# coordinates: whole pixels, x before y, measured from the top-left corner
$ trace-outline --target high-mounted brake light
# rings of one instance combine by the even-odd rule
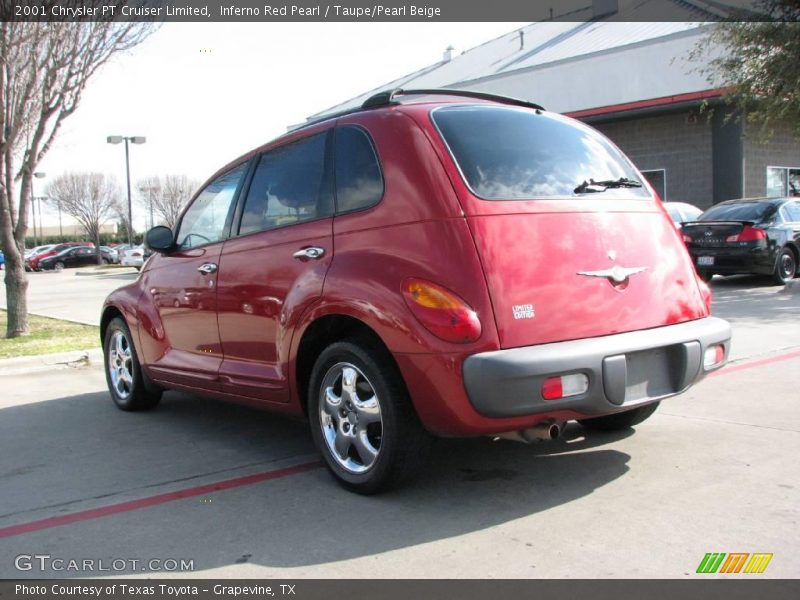
[[[766,232],[764,230],[749,226],[744,226],[742,230],[739,234],[731,235],[726,238],[726,242],[744,242],[764,240],[767,238]]]
[[[482,328],[479,318],[475,312],[467,303],[454,293],[436,284],[420,279],[412,278],[404,281],[402,287],[403,297],[412,313],[429,332],[446,341],[457,343],[470,343],[476,341],[480,336]]]

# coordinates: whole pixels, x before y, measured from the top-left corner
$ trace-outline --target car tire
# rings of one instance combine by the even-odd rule
[[[135,411],[151,409],[157,405],[161,398],[162,391],[147,380],[141,368],[131,334],[126,322],[121,318],[117,317],[110,322],[105,331],[103,341],[104,364],[107,383],[112,398],[117,407],[125,411]]]
[[[655,402],[650,404],[622,412],[600,417],[579,420],[578,422],[585,428],[589,430],[602,431],[617,431],[626,429],[641,423],[650,417],[656,410],[661,402]]]
[[[362,494],[372,494],[392,488],[411,479],[421,470],[432,444],[432,438],[419,421],[398,368],[386,350],[377,343],[363,339],[350,339],[329,345],[316,360],[310,379],[308,401],[308,413],[313,440],[321,453],[328,469],[340,484],[347,489]]]
[[[713,272],[703,271],[698,271],[698,276],[705,282],[710,282],[714,276],[715,275]]]
[[[55,263],[53,268],[57,271],[62,271],[65,267],[65,263],[59,261]]]
[[[773,281],[779,285],[784,285],[795,277],[797,268],[797,260],[794,253],[791,249],[784,247],[778,255],[773,275]]]

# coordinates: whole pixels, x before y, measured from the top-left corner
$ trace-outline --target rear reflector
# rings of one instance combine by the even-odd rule
[[[546,379],[543,383],[541,392],[542,396],[545,400],[553,400],[583,394],[588,390],[588,377],[584,374],[579,373],[568,375],[551,377]]]
[[[708,370],[720,365],[725,360],[725,352],[723,344],[717,344],[708,347],[704,354],[703,364],[705,369]]]

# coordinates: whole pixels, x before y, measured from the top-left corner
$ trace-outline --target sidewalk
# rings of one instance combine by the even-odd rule
[[[102,367],[103,361],[102,351],[100,347],[88,349],[39,355],[15,357],[0,360],[0,377],[11,375],[30,374],[41,372],[47,372],[60,369],[91,367]]]

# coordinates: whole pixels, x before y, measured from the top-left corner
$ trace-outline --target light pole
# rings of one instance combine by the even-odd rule
[[[34,187],[32,179],[31,184],[31,205],[32,215],[34,234],[34,247],[38,246],[37,242],[36,229],[36,218],[35,203],[36,199]],[[41,172],[33,172],[34,179],[40,179],[45,177],[47,173]],[[41,229],[41,203],[39,203],[39,221],[40,219],[39,236],[43,239],[43,235]]]
[[[129,155],[129,143],[140,144],[144,144],[147,139],[143,136],[107,136],[107,143],[114,144],[118,144],[124,141],[125,145],[126,172],[127,186],[128,220],[127,226],[128,234],[128,242],[129,246],[133,247],[132,238],[132,210],[131,189],[130,178]]]

